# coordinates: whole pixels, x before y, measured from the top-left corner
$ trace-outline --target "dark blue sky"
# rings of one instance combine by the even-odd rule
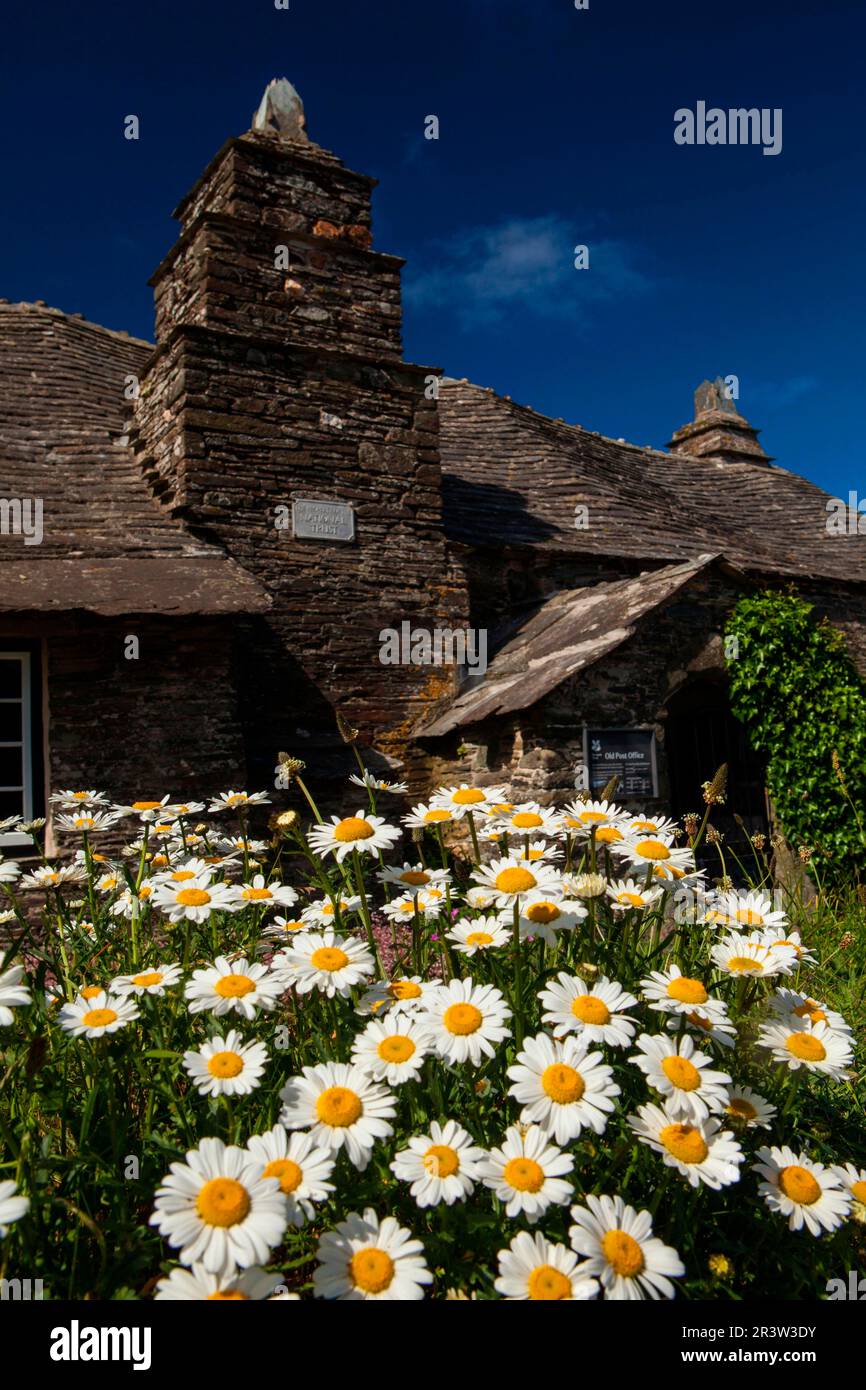
[[[156,0],[75,5],[49,2],[6,9],[0,93],[3,201],[0,210],[0,296],[39,299],[107,325],[152,337],[152,303],[146,280],[176,236],[169,213],[228,134],[243,132],[269,77],[288,75],[305,99],[311,136],[351,165],[382,180],[374,201],[375,246],[409,259],[404,275],[406,357],[477,381],[551,414],[632,442],[660,446],[691,414],[691,393],[704,376],[736,374],[742,407],[771,455],[840,496],[866,487],[862,448],[864,277],[862,58],[866,25],[860,0],[736,0],[710,6],[695,0],[590,0],[589,11],[575,11],[573,0],[292,0],[286,12],[267,0]],[[783,108],[783,149],[775,158],[754,147],[677,146],[673,139],[675,109],[707,106]],[[132,112],[141,118],[140,141],[123,139],[123,118]],[[590,247],[590,271],[573,270],[573,246]],[[434,113],[441,123],[438,143],[423,139],[424,118]]]

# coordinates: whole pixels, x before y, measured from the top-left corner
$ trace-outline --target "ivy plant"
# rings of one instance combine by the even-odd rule
[[[768,785],[788,841],[811,848],[824,877],[836,881],[866,878],[866,685],[852,664],[842,634],[824,619],[815,619],[814,606],[794,592],[766,590],[741,597],[730,615],[725,634],[732,710],[745,726],[753,747],[766,756]]]

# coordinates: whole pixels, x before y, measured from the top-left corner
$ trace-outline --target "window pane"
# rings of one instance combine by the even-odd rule
[[[22,735],[22,707],[20,703],[13,702],[5,703],[0,700],[0,743],[20,740]]]
[[[23,814],[23,792],[10,792],[0,791],[0,821],[14,814]]]
[[[22,668],[20,658],[9,658],[0,653],[0,699],[20,697],[21,693],[21,676]]]
[[[22,785],[23,781],[22,768],[22,749],[18,748],[0,747],[0,787],[13,787]]]

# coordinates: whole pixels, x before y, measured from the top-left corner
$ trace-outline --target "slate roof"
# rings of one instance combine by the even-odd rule
[[[634,634],[638,621],[672,597],[681,588],[720,557],[706,553],[689,562],[659,568],[628,579],[556,592],[524,623],[514,637],[497,652],[479,683],[462,691],[445,710],[415,730],[417,737],[436,737],[487,718],[526,709],[571,676],[604,657]]]
[[[440,389],[440,438],[445,526],[450,539],[472,546],[525,546],[630,558],[640,561],[681,561],[706,552],[722,552],[735,564],[750,572],[827,578],[866,584],[866,537],[827,535],[827,494],[802,477],[769,464],[698,459],[628,445],[546,417],[467,382],[445,380]],[[583,503],[589,508],[589,529],[575,529],[575,505]]]
[[[258,583],[220,549],[193,537],[152,495],[127,445],[124,428],[132,413],[132,401],[124,398],[125,376],[141,372],[152,346],[42,305],[0,303],[0,499],[43,499],[43,543],[27,546],[22,535],[0,534],[0,611],[83,609],[100,613],[224,613],[264,610],[271,602]]]

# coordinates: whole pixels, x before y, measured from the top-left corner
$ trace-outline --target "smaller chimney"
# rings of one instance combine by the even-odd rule
[[[309,140],[303,103],[297,91],[287,78],[274,78],[267,85],[259,106],[253,116],[251,126],[253,130],[273,135],[280,139],[305,141]]]
[[[744,462],[767,465],[772,461],[758,442],[758,433],[738,411],[725,383],[720,377],[713,382],[704,380],[694,393],[695,419],[678,429],[667,446],[672,452],[725,463]]]

